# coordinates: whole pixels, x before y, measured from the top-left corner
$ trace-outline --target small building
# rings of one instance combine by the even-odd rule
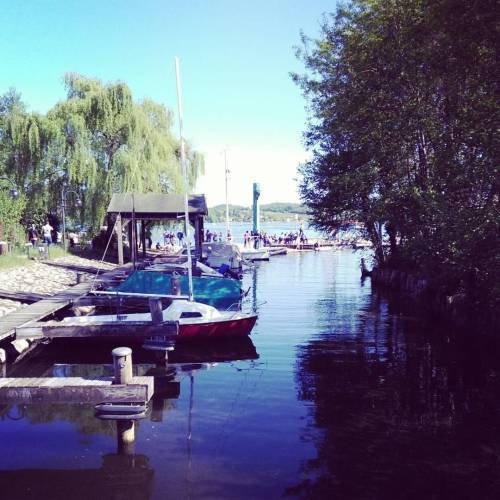
[[[146,229],[148,224],[154,221],[178,221],[184,218],[184,195],[178,194],[150,193],[114,193],[107,210],[107,214],[117,217],[116,228],[117,235],[121,235],[123,228],[133,220],[136,222],[131,227],[132,242],[131,247],[132,255],[137,255],[137,246],[138,238],[137,223],[140,222],[142,247],[144,257],[146,250]],[[190,223],[194,229],[195,252],[198,258],[201,258],[201,252],[204,230],[204,218],[208,213],[205,196],[192,194],[188,196],[188,215]],[[118,252],[119,262],[123,264],[123,245],[122,238],[118,237]]]

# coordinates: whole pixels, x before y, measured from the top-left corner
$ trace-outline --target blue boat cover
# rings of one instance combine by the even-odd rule
[[[240,282],[234,279],[228,278],[217,278],[205,276],[201,277],[193,276],[193,288],[194,300],[221,309],[226,309],[240,300]],[[128,292],[133,293],[166,294],[172,294],[171,283],[172,275],[158,271],[136,271],[117,287],[108,289],[108,291]],[[184,275],[179,275],[181,294],[188,295],[189,289],[188,280],[188,276]]]

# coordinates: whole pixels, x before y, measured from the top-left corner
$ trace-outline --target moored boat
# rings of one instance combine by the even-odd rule
[[[125,339],[129,342],[143,341],[148,337],[159,337],[177,342],[223,338],[237,338],[249,335],[257,319],[257,314],[238,311],[221,311],[211,306],[197,302],[180,299],[172,301],[170,305],[162,311],[160,320],[153,321],[152,313],[117,314],[73,317],[67,317],[59,321],[53,321],[33,323],[17,329],[16,333],[19,338],[28,337],[63,338],[74,337],[79,338],[87,336],[107,338],[116,338]]]
[[[264,261],[264,260],[268,261],[270,258],[270,254],[269,249],[265,247],[256,249],[252,248],[246,248],[240,244],[240,250],[242,258],[246,260],[255,261]]]

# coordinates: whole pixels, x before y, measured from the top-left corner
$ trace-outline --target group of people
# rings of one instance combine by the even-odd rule
[[[31,224],[28,230],[28,238],[32,246],[36,246],[40,242],[45,244],[50,245],[54,242],[58,241],[60,233],[55,232],[55,231],[48,220],[39,230],[35,224]]]
[[[265,232],[257,231],[246,231],[244,234],[244,247],[249,248],[253,247],[256,249],[262,246],[269,246],[271,243],[271,239],[269,235]]]
[[[298,244],[308,244],[308,238],[301,227],[298,232],[283,232],[279,235],[270,235],[266,232],[254,231],[246,231],[244,234],[244,247],[249,248],[253,247],[257,249],[261,246],[269,246],[272,244],[283,244],[287,245]]]
[[[163,240],[164,246],[170,245],[174,247],[177,243],[177,239],[179,241],[179,245],[183,246],[182,245],[183,240],[184,236],[182,232],[180,230],[176,235],[174,232],[170,231],[165,231],[163,234]]]
[[[54,243],[58,243],[62,241],[62,233],[55,230],[48,220],[44,225],[38,226],[36,224],[32,223],[28,229],[28,239],[32,246],[34,247],[40,244],[45,244],[49,246]],[[69,247],[75,247],[79,242],[79,234],[74,231],[70,231],[68,234]]]
[[[281,233],[278,237],[274,237],[276,241],[275,242],[279,244],[291,245],[296,244],[307,244],[308,242],[307,237],[301,227],[298,232]]]
[[[208,228],[205,234],[205,241],[208,242],[220,242],[224,241],[223,238],[222,232],[217,233],[216,231],[212,232]],[[232,237],[230,230],[228,230],[227,237],[227,241],[231,241]]]

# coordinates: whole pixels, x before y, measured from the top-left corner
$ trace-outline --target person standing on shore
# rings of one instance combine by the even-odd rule
[[[38,232],[36,229],[36,228],[35,224],[31,224],[31,226],[28,230],[28,238],[33,247],[36,246],[36,243],[38,239]]]
[[[43,242],[47,244],[49,247],[52,243],[52,234],[53,228],[50,224],[48,220],[45,225],[42,228],[43,238]]]

